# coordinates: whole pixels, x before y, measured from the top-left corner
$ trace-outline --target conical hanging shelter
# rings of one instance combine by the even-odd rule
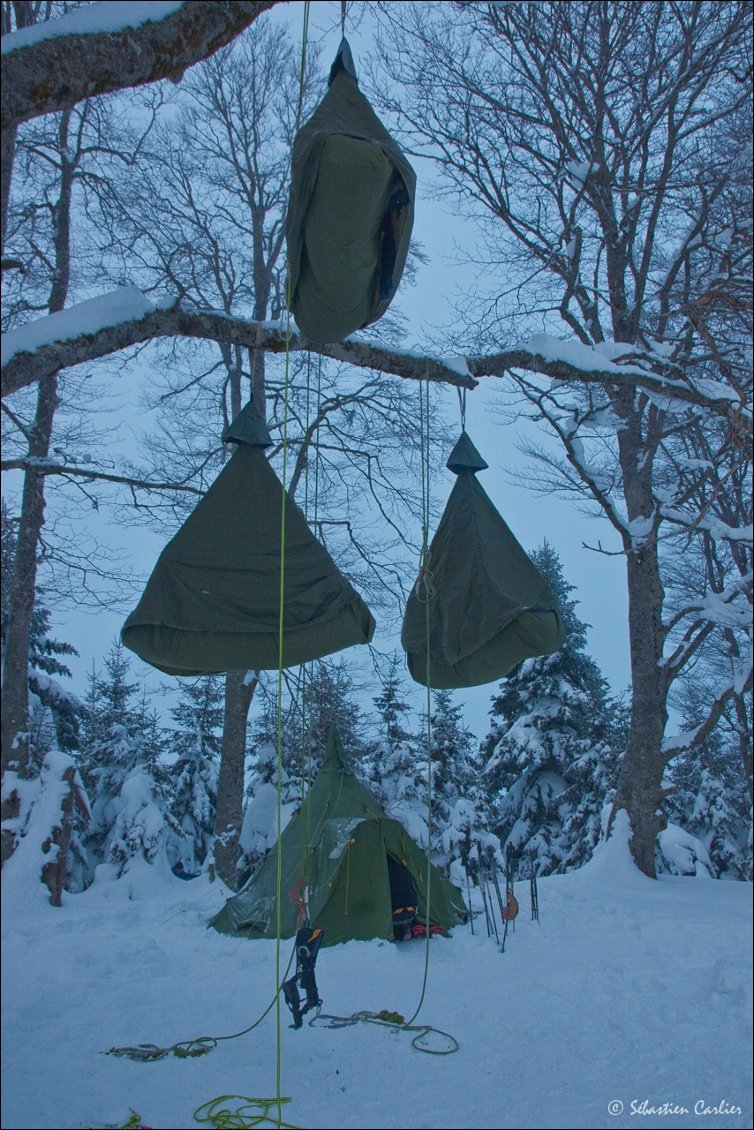
[[[427,686],[429,661],[429,685],[436,689],[462,688],[492,682],[508,674],[522,659],[554,653],[566,639],[562,619],[553,593],[477,481],[476,472],[488,467],[464,431],[446,464],[458,477],[429,550],[429,576],[414,588],[407,604],[401,636],[413,680]]]
[[[270,441],[265,425],[252,408],[244,409],[223,437],[239,446],[187,521],[162,552],[136,609],[130,614],[120,635],[124,644],[152,666],[171,675],[199,675],[234,670],[277,669],[279,645],[282,486],[262,450]],[[300,509],[285,495],[285,553],[283,619],[283,667],[298,665],[371,639],[376,625],[367,607],[312,533]]]
[[[337,730],[332,731],[322,766],[304,802],[282,833],[281,937],[293,937],[298,926],[298,899],[306,886],[310,926],[324,931],[325,946],[353,939],[391,938],[396,920],[396,889],[402,902],[408,889],[415,893],[417,919],[427,925],[427,856],[398,821],[391,819],[364,784],[357,779],[348,765]],[[275,845],[241,891],[229,899],[210,924],[219,931],[256,938],[276,937],[278,849]],[[468,914],[461,892],[432,866],[430,885],[430,925],[445,930],[467,920]]]
[[[398,287],[409,248],[415,193],[415,172],[360,90],[349,45],[343,38],[331,70],[328,91],[310,119],[302,126],[293,144],[291,185],[287,221],[288,263],[292,313],[302,333],[314,342],[334,342],[382,317]]]

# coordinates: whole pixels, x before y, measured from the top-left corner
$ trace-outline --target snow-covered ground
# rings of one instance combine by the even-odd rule
[[[338,1030],[308,1026],[292,1031],[286,1009],[282,1014],[282,1094],[293,1100],[282,1108],[285,1121],[308,1128],[495,1128],[751,1127],[751,885],[687,878],[649,881],[630,865],[624,840],[613,838],[583,870],[539,881],[540,921],[531,920],[528,883],[517,885],[522,910],[502,955],[482,919],[431,942],[427,996],[417,1021],[450,1032],[460,1044],[458,1053],[436,1057],[412,1049],[408,1033],[364,1023]],[[196,1108],[221,1095],[264,1097],[276,1094],[276,1010],[252,1033],[220,1043],[204,1057],[140,1063],[104,1054],[110,1047],[143,1043],[163,1045],[194,1037],[232,1034],[250,1025],[272,1000],[275,982],[275,943],[228,938],[206,928],[207,918],[223,904],[224,889],[201,878],[186,883],[143,865],[118,882],[102,879],[82,895],[66,896],[63,909],[49,908],[11,861],[4,871],[3,944],[3,1128],[69,1128],[124,1124],[134,1110],[150,1128],[194,1128]],[[316,970],[326,1013],[389,1009],[411,1017],[421,993],[426,946],[372,941],[322,949]]]

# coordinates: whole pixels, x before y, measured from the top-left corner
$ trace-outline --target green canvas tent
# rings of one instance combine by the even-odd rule
[[[291,182],[286,231],[292,313],[301,332],[313,342],[334,342],[382,317],[398,287],[407,256],[413,219],[416,175],[395,140],[390,136],[359,88],[349,44],[343,39],[331,70],[328,91],[310,119],[300,129],[293,144]]]
[[[239,446],[181,529],[162,551],[138,605],[126,621],[120,637],[125,645],[154,667],[171,675],[196,675],[235,670],[277,669],[279,644],[282,486],[263,451],[270,438],[262,421],[248,405],[225,433],[224,439]],[[371,639],[376,625],[367,607],[312,533],[301,510],[285,495],[285,550],[282,666],[298,665]]]
[[[408,599],[402,630],[402,642],[413,679],[427,686],[427,666],[432,689],[449,689],[480,685],[504,677],[525,658],[556,652],[566,639],[561,614],[550,588],[493,505],[476,478],[476,472],[488,467],[464,430],[446,465],[458,476],[430,548],[429,565],[431,580],[422,577]]]
[[[394,903],[391,896],[390,869],[407,871],[416,892],[418,919],[426,924],[427,856],[397,820],[390,819],[366,786],[357,779],[348,765],[339,735],[333,730],[320,771],[299,811],[292,818],[281,836],[282,861],[281,937],[288,938],[295,935],[298,919],[297,898],[306,882],[311,927],[322,929],[326,946],[353,939],[388,938],[392,937]],[[209,924],[222,932],[257,938],[276,936],[277,846],[271,850],[242,890],[230,899]],[[467,910],[461,892],[432,866],[430,882],[430,925],[446,929],[467,920]]]

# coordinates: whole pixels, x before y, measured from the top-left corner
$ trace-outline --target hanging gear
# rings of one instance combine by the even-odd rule
[[[566,639],[562,618],[553,593],[477,481],[476,473],[488,467],[464,430],[446,464],[458,477],[429,550],[432,564],[432,598],[414,588],[407,603],[401,637],[411,675],[416,682],[437,689],[463,688],[483,684],[505,676],[525,658],[556,652]]]
[[[315,965],[318,952],[324,935],[322,930],[303,927],[297,931],[295,945],[297,965],[295,974],[283,983],[282,988],[285,1000],[294,1017],[293,1029],[298,1029],[302,1027],[304,1015],[312,1009],[320,1009],[323,1002],[319,996],[315,974]],[[305,993],[306,1003],[302,1006],[299,984]]]
[[[328,90],[312,116],[300,129],[293,144],[290,194],[286,227],[291,311],[302,334],[317,343],[337,341],[380,318],[394,297],[405,265],[412,227],[416,178],[413,169],[360,90],[350,47],[343,37],[330,73]]]
[[[503,915],[505,925],[502,943],[501,952],[505,952],[505,944],[511,922],[515,931],[515,919],[518,915],[519,905],[514,893],[515,869],[515,857],[512,848],[508,845],[505,852],[506,866],[506,903]]]
[[[532,920],[539,921],[539,907],[538,900],[537,877],[534,868],[534,863],[532,859],[530,879],[530,890],[531,912]]]

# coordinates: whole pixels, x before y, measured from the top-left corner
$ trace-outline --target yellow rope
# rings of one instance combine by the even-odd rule
[[[203,1104],[194,1111],[194,1118],[197,1122],[206,1124],[221,1130],[231,1130],[231,1128],[250,1128],[264,1125],[282,1128],[286,1130],[298,1130],[293,1124],[283,1121],[280,1114],[281,1104],[291,1102],[290,1097],[256,1098],[238,1095],[222,1095]],[[278,1118],[274,1117],[271,1112],[273,1106],[277,1106]]]

